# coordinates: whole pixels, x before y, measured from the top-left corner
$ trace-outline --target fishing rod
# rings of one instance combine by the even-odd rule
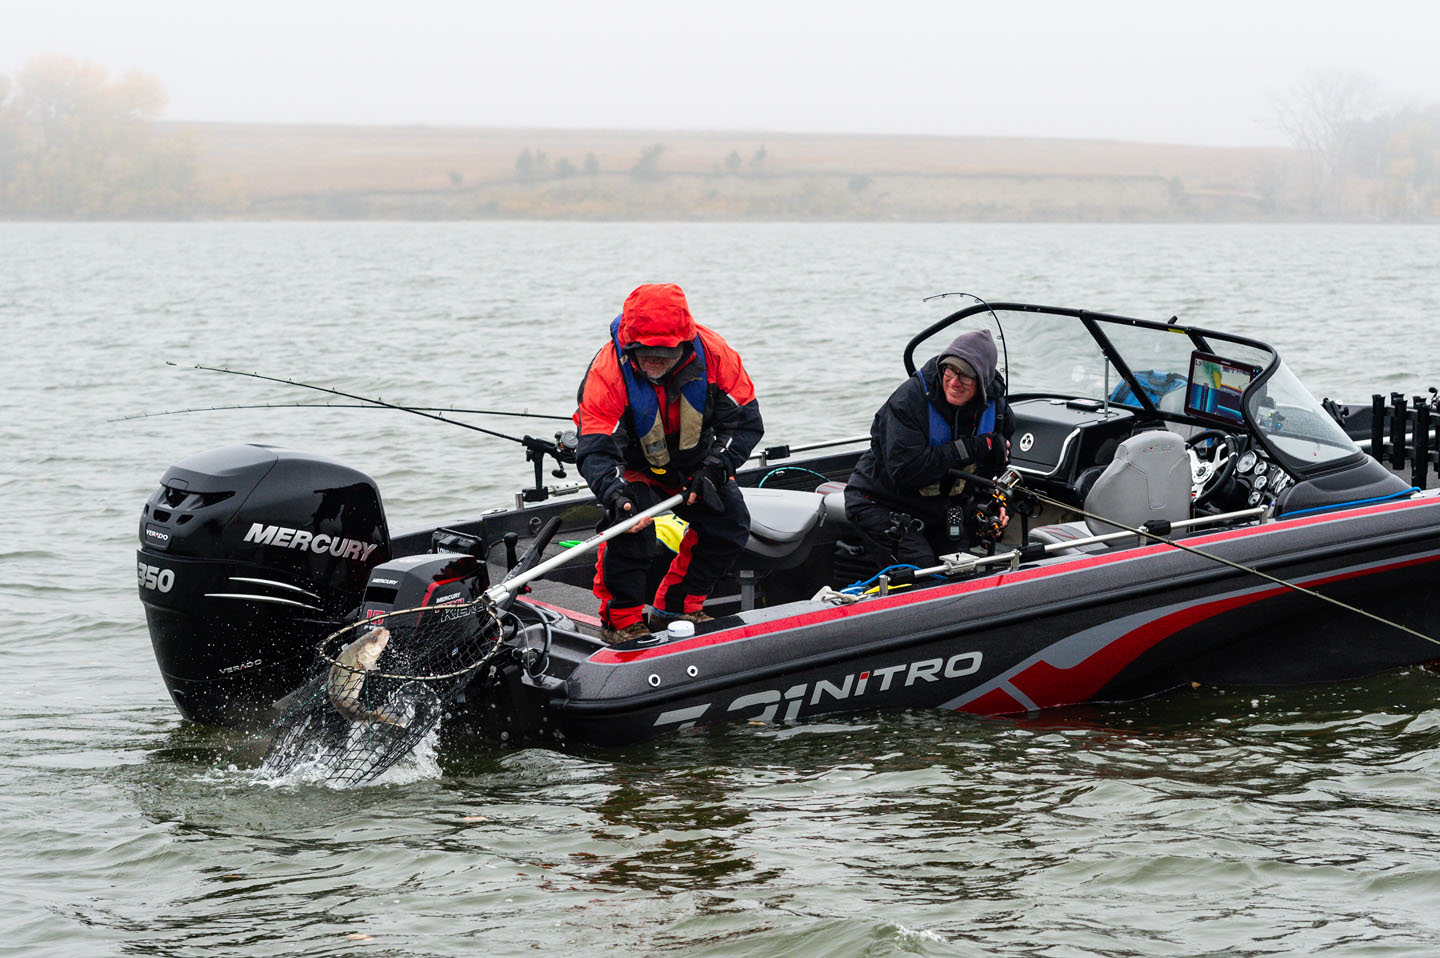
[[[433,420],[452,424],[490,436],[518,443],[526,448],[526,460],[534,464],[535,486],[522,492],[525,501],[544,501],[549,495],[543,484],[545,456],[554,457],[558,467],[551,474],[561,479],[565,476],[564,464],[576,462],[576,438],[573,431],[557,432],[554,439],[548,441],[529,436],[518,437],[482,427],[420,408],[391,403],[382,399],[357,395],[333,388],[251,372],[194,364],[191,368],[309,389],[380,407],[402,411]],[[180,367],[177,363],[166,361],[166,365]]]
[[[931,300],[942,299],[952,296],[960,296],[972,299],[986,310],[995,324],[999,333],[1005,374],[1002,378],[1006,406],[1008,409],[1008,381],[1009,377],[1008,346],[1005,336],[1003,326],[998,316],[988,302],[976,294],[962,291],[956,291],[937,294],[924,298],[921,302],[930,302]]]
[[[1022,489],[1014,483],[1005,483],[972,473],[957,471],[952,474],[965,481],[974,481],[993,490],[998,497],[1019,500],[1027,498],[1064,510],[1072,511],[1086,518],[1112,526],[1145,539],[1151,539],[1242,572],[1254,575],[1280,586],[1331,604],[1370,619],[1382,625],[1401,631],[1435,645],[1440,645],[1440,640],[1335,598],[1267,573],[1255,567],[1242,564],[1180,542],[1156,531],[1133,527],[1110,518],[1094,514],[1076,506],[1061,502],[1029,489]],[[941,570],[916,570],[912,573],[907,570],[904,578],[916,577]]]
[[[504,439],[530,447],[532,443],[541,442],[530,437],[521,438],[454,419],[418,408],[387,402],[382,399],[362,396],[331,388],[294,380],[269,376],[255,372],[248,372],[226,368],[194,364],[191,368],[204,371],[209,371],[309,389],[377,406],[406,412],[434,420],[449,423],[494,437]],[[166,361],[166,365],[182,368],[178,363]]]
[[[270,403],[240,404],[190,408],[141,413],[107,419],[106,422],[120,422],[188,413],[252,409],[295,408],[343,408],[376,409],[387,408],[367,401],[356,403],[338,403],[328,402],[306,403]],[[533,413],[526,411],[510,411],[461,408],[457,407],[409,406],[405,409],[431,412],[490,415],[563,421],[571,421],[571,416]]]

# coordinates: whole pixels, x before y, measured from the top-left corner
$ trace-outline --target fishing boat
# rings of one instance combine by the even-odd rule
[[[976,496],[973,520],[982,525],[1003,506],[1012,519],[994,541],[942,557],[936,568],[879,570],[869,565],[844,513],[842,488],[868,437],[765,448],[738,477],[753,521],[746,550],[705,607],[716,618],[615,646],[602,644],[591,585],[600,508],[584,487],[545,485],[547,466],[573,460],[573,436],[524,440],[535,481],[509,505],[460,522],[403,531],[388,528],[377,484],[363,472],[316,455],[257,444],[201,452],[168,468],[139,520],[138,585],[160,671],[182,716],[199,723],[238,727],[274,719],[277,703],[315,675],[316,650],[339,632],[417,608],[434,621],[482,608],[483,669],[466,665],[446,713],[500,739],[626,743],[682,728],[728,721],[796,722],[857,710],[932,708],[987,715],[1136,699],[1195,683],[1225,687],[1331,682],[1440,659],[1440,496],[1421,487],[1435,458],[1433,394],[1404,409],[1399,427],[1379,399],[1363,418],[1313,397],[1270,344],[1210,329],[1066,308],[969,300],[910,339],[901,358],[907,375],[963,328],[989,327],[998,339],[1016,425],[1009,471]],[[657,582],[670,560],[661,535],[652,571]]]

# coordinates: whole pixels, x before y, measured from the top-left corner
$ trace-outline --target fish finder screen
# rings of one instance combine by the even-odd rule
[[[1235,362],[1204,353],[1194,352],[1191,356],[1190,372],[1186,398],[1186,412],[1236,423],[1243,423],[1241,397],[1260,370],[1253,365]]]

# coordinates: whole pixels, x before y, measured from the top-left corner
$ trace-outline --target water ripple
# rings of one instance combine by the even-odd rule
[[[8,416],[1,596],[17,615],[0,681],[8,708],[0,718],[1,921],[9,946],[32,953],[214,955],[564,953],[569,954],[1276,955],[1434,952],[1440,879],[1434,856],[1440,788],[1440,675],[1418,668],[1339,686],[1294,690],[1193,689],[1145,702],[996,720],[930,714],[862,715],[812,726],[716,728],[621,749],[509,750],[443,737],[430,761],[390,783],[345,790],[257,776],[261,746],[245,736],[180,723],[156,674],[133,577],[139,508],[169,464],[200,449],[255,440],[328,454],[367,470],[381,484],[392,529],[508,503],[528,471],[511,443],[393,412],[309,409],[233,410],[107,423],[142,410],[305,400],[301,391],[163,363],[230,365],[415,404],[571,411],[577,381],[629,287],[655,277],[682,281],[698,317],[740,348],[760,395],[770,443],[863,434],[878,402],[899,380],[904,341],[955,303],[920,305],[920,296],[950,289],[1220,326],[1276,343],[1314,389],[1353,402],[1377,387],[1420,392],[1440,368],[1433,272],[1440,234],[1430,228],[896,224],[202,224],[0,224],[0,310],[12,343],[0,391]],[[475,419],[502,432],[548,435],[558,423]]]

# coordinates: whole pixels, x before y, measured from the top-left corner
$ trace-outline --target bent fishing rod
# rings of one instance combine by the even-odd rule
[[[402,411],[426,418],[459,426],[490,436],[518,443],[526,447],[528,457],[536,458],[538,471],[539,458],[546,454],[553,455],[559,462],[573,461],[573,451],[558,442],[548,442],[530,437],[518,437],[482,427],[419,408],[388,402],[382,399],[363,396],[330,387],[321,386],[292,379],[274,377],[258,373],[199,364],[194,364],[189,368],[237,376],[313,390],[375,406]],[[166,365],[178,368],[185,368],[174,362],[166,361]]]
[[[1085,518],[1116,527],[1126,533],[1153,540],[1244,573],[1253,575],[1285,588],[1314,598],[1367,618],[1382,625],[1398,630],[1440,647],[1440,640],[1348,603],[1265,572],[1255,567],[1239,563],[1183,543],[1158,532],[1132,526],[1056,500],[1030,489],[1022,489],[1016,483],[1008,484],[972,473],[954,471],[954,476],[965,481],[974,481],[993,490],[997,496],[1009,501],[1012,497],[1017,501],[1027,497],[1061,510],[1074,512]],[[906,578],[943,570],[907,570]]]
[[[120,422],[190,413],[238,410],[288,408],[315,409],[335,409],[342,408],[365,409],[385,409],[385,405],[377,405],[368,400],[362,402],[350,403],[318,402],[262,403],[223,405],[140,413],[106,419],[105,422]],[[452,406],[443,407],[427,406],[408,406],[407,409],[441,413],[499,416],[564,421],[571,421],[571,416],[516,411],[464,408]]]

